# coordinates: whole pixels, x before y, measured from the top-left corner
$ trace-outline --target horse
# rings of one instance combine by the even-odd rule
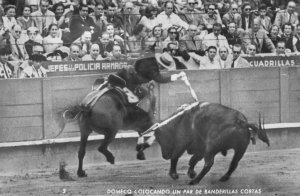
[[[61,115],[60,120],[61,133],[69,119],[77,120],[80,131],[80,145],[78,153],[78,159],[79,161],[77,173],[78,177],[86,177],[87,175],[83,168],[83,161],[86,151],[86,146],[89,135],[94,131],[104,135],[104,139],[98,149],[99,152],[103,153],[109,163],[114,164],[115,160],[114,155],[108,150],[108,146],[114,139],[119,130],[134,130],[140,133],[153,125],[155,106],[155,98],[153,90],[153,86],[149,85],[144,98],[143,98],[150,106],[147,112],[138,107],[134,104],[127,103],[125,96],[116,89],[112,89],[107,92],[98,99],[92,108],[87,108],[79,104],[69,107],[62,111],[69,111],[62,113],[65,115]],[[124,72],[122,76],[128,84],[132,84],[128,73]],[[138,159],[144,159],[144,155],[142,151],[139,151],[138,155]],[[132,91],[134,85],[128,85]]]

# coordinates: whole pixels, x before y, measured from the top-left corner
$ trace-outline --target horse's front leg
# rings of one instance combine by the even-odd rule
[[[138,139],[138,142],[136,147],[137,155],[137,159],[141,160],[145,160],[145,156],[143,151],[147,148],[151,146],[154,143],[155,139],[154,133],[152,132],[150,136],[147,140],[148,141],[144,142],[144,136],[140,136]]]
[[[114,139],[117,133],[117,131],[111,130],[107,131],[104,135],[104,139],[100,146],[99,145],[98,151],[104,154],[106,158],[109,163],[114,164],[115,160],[115,159],[112,153],[108,150],[108,146]]]

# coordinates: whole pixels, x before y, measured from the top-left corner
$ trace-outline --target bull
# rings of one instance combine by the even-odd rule
[[[200,102],[194,106],[165,125],[157,128],[154,135],[160,145],[163,158],[171,161],[169,172],[171,178],[176,179],[179,177],[176,169],[178,161],[185,151],[192,156],[189,161],[189,168],[187,174],[192,180],[188,183],[191,185],[197,184],[206,175],[213,165],[215,155],[220,152],[226,157],[227,150],[232,149],[235,151],[228,171],[220,179],[220,181],[227,181],[237,167],[239,162],[243,156],[251,140],[254,145],[256,136],[269,146],[270,144],[266,131],[262,127],[260,117],[259,118],[259,125],[249,123],[244,115],[240,112],[231,108],[216,103]],[[204,157],[205,164],[198,176],[194,170],[195,165]]]

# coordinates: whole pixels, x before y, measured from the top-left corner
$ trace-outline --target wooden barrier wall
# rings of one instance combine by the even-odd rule
[[[300,122],[300,67],[274,67],[272,68],[254,68],[227,70],[216,70],[186,71],[188,77],[200,100],[204,101],[221,103],[239,110],[245,114],[251,122],[257,121],[259,111],[265,116],[265,123],[296,122]],[[22,141],[46,139],[53,138],[59,131],[58,126],[55,120],[57,112],[67,106],[72,104],[79,103],[84,96],[90,91],[93,81],[100,75],[90,75],[86,76],[80,76],[62,77],[39,79],[24,79],[0,80],[0,142]],[[160,85],[157,92],[158,96],[158,119],[163,119],[175,112],[177,107],[185,103],[191,103],[194,101],[187,87],[180,80],[173,83]],[[77,125],[69,124],[63,133],[60,137],[66,137],[79,136]]]

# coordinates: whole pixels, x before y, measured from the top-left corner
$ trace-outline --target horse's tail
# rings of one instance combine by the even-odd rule
[[[71,122],[75,122],[79,120],[82,115],[87,112],[88,112],[88,109],[84,106],[77,104],[78,105],[70,106],[57,113],[58,119],[58,125],[60,129],[59,133],[54,137],[57,138],[63,131],[67,123]]]

